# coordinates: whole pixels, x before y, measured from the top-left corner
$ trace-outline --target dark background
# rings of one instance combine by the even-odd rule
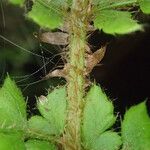
[[[7,4],[1,1],[0,4],[0,35],[6,38],[6,40],[0,38],[0,83],[2,84],[7,73],[9,73],[13,79],[15,79],[17,84],[22,90],[25,97],[28,97],[30,112],[34,113],[35,101],[35,96],[39,96],[47,93],[47,89],[57,85],[64,84],[64,80],[60,79],[50,79],[46,81],[40,81],[49,71],[62,64],[61,55],[56,55],[62,52],[60,47],[41,43],[35,38],[34,34],[39,32],[40,28],[29,20],[25,19],[25,8],[21,9]],[[114,36],[108,35],[100,31],[93,32],[89,38],[89,43],[95,50],[105,43],[109,43],[108,45],[106,54],[102,62],[101,66],[95,68],[91,74],[91,80],[95,79],[103,88],[109,97],[114,101],[115,107],[115,111],[124,114],[124,111],[132,105],[134,105],[144,100],[147,100],[148,108],[150,108],[149,97],[150,99],[150,87],[149,89],[150,81],[150,16],[143,15],[140,11],[136,16],[140,23],[144,23],[145,27],[145,31],[137,32],[122,36],[118,35]],[[31,54],[29,51],[33,52],[34,54]],[[40,57],[35,55],[36,54],[41,56]],[[45,67],[42,66],[46,63]],[[21,48],[15,45],[21,46]]]

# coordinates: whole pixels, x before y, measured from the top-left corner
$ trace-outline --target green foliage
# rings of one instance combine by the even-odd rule
[[[21,150],[33,150],[35,149],[40,150],[45,149],[56,150],[56,146],[53,144],[48,142],[55,134],[58,139],[58,135],[62,134],[64,130],[66,114],[66,87],[60,87],[55,89],[48,94],[47,97],[41,96],[38,101],[38,106],[39,110],[43,116],[32,116],[27,123],[26,118],[26,107],[25,102],[21,93],[14,82],[8,76],[5,81],[3,86],[0,90],[1,105],[0,110],[0,119],[1,123],[0,138],[0,149],[10,150],[8,149],[17,150],[18,148]],[[126,113],[122,125],[122,141],[120,136],[115,132],[109,129],[114,123],[116,119],[114,112],[114,108],[112,103],[99,86],[93,85],[87,94],[85,98],[85,105],[83,113],[82,132],[82,137],[84,148],[90,150],[118,150],[123,143],[123,150],[142,150],[140,149],[147,150],[150,146],[150,119],[147,113],[146,108],[145,102],[142,103],[136,106],[131,107]],[[28,137],[28,141],[24,143],[25,137]],[[10,113],[7,113],[9,109]]]
[[[49,143],[49,142],[37,140],[27,140],[29,141],[25,142],[26,150],[56,150],[56,149],[55,145]]]
[[[40,116],[34,116],[30,118],[28,122],[27,123],[26,110],[26,105],[23,96],[21,92],[17,87],[14,81],[11,80],[9,76],[5,79],[3,86],[0,90],[0,100],[1,104],[0,109],[0,149],[7,150],[11,149],[14,150],[26,150],[24,142],[25,138],[25,137],[42,139],[42,141],[30,141],[26,143],[26,146],[30,148],[27,149],[30,149],[39,146],[39,150],[45,149],[49,147],[49,149],[51,148],[52,150],[55,149],[55,146],[47,142],[43,141],[44,139],[48,140],[51,135],[55,133],[54,132],[51,127],[51,125],[47,120]],[[43,148],[40,147],[44,146],[43,147]]]
[[[150,14],[150,0],[138,0],[139,2],[140,7],[143,12],[147,14]]]
[[[105,32],[111,34],[124,34],[133,32],[137,30],[141,30],[142,29],[141,25],[138,24],[136,20],[133,20],[131,12],[127,11],[119,11],[114,9],[121,8],[122,8],[127,5],[128,6],[132,5],[137,4],[137,0],[99,0],[95,0],[94,3],[99,5],[97,6],[99,7],[95,6],[96,12],[96,13],[94,21],[94,26],[99,29],[101,29]],[[150,13],[150,1],[148,0],[138,0],[141,10],[145,13]]]
[[[26,127],[26,106],[25,101],[20,90],[21,89],[18,89],[14,81],[11,80],[9,76],[5,79],[3,87],[0,90],[0,104],[1,102],[0,109],[0,126],[2,131],[2,128],[10,128],[21,129],[25,127]]]
[[[7,134],[3,133],[0,133],[0,150],[26,150],[22,136],[20,133],[11,133]]]
[[[98,4],[98,7],[95,6],[96,11],[96,15],[94,21],[94,26],[99,29],[101,29],[105,32],[111,34],[124,34],[133,32],[137,30],[141,30],[142,29],[141,25],[138,24],[136,20],[133,20],[131,12],[127,11],[122,11],[116,10],[114,9],[121,8],[122,8],[127,5],[128,6],[136,4],[138,4],[143,12],[146,13],[150,13],[150,1],[148,0],[109,0],[94,0],[95,4]]]
[[[127,150],[148,150],[150,147],[150,119],[147,112],[145,102],[143,102],[139,104],[130,108],[126,113],[122,124],[122,132],[123,146],[123,150],[129,149]]]
[[[34,137],[36,133],[37,137],[41,135],[51,136],[57,134],[57,132],[55,128],[52,123],[50,124],[46,119],[41,116],[32,116],[28,121],[28,129],[30,133],[31,134],[29,135]]]
[[[116,118],[113,113],[113,109],[114,109],[113,105],[109,100],[106,95],[102,92],[102,89],[98,86],[94,85],[87,94],[86,98],[86,102],[83,115],[83,125],[82,129],[83,133],[83,139],[85,147],[89,148],[87,149],[99,150],[103,150],[103,148],[107,149],[114,150],[120,146],[121,142],[120,138],[117,134],[113,132],[109,132],[105,133],[105,131],[113,125],[116,119]],[[104,145],[104,141],[107,141],[107,145],[106,142]],[[101,147],[97,146],[99,145],[103,147]],[[110,138],[112,137],[113,139]],[[114,142],[111,141],[113,140]]]
[[[35,1],[31,11],[28,13],[27,17],[32,19],[35,22],[41,26],[41,27],[53,29],[62,26],[63,22],[63,16],[61,11],[56,8],[58,8],[57,6],[57,2],[56,4],[54,0],[53,2],[54,2],[52,6],[51,3],[47,0],[46,1],[38,0],[39,1]]]
[[[49,93],[47,97],[41,96],[38,101],[37,106],[38,104],[38,108],[43,117],[47,119],[52,126],[57,135],[61,134],[63,131],[65,125],[66,113],[66,89],[65,87],[61,87],[59,88],[57,90],[57,88],[53,91]]]
[[[91,146],[92,150],[119,150],[119,148],[122,143],[121,139],[116,132],[108,131],[105,132],[98,137],[94,140]],[[90,148],[89,150],[91,150]]]
[[[148,0],[94,0],[93,3],[94,3],[95,13],[94,26],[99,29],[101,30],[101,29],[105,32],[111,34],[124,34],[136,31],[136,30],[140,30],[142,29],[141,25],[138,24],[136,20],[133,20],[131,13],[132,12],[115,10],[115,9],[119,8],[123,8],[125,6],[139,5],[142,11],[145,13],[149,14],[150,12],[150,1]],[[45,0],[36,0],[38,1],[34,1],[34,4],[31,11],[27,14],[27,17],[31,19],[42,27],[47,28],[54,29],[59,27],[63,25],[64,19],[66,17],[64,14],[63,9],[65,9],[71,6],[72,0],[62,0],[64,1],[56,0],[51,1]],[[11,3],[20,5],[23,4],[23,0],[9,0]]]
[[[108,9],[110,10],[105,10],[101,11],[98,13],[96,15],[94,22],[94,26],[99,29],[103,29],[104,32],[111,34],[116,34],[114,33],[123,34],[133,32],[142,28],[141,27],[135,20],[133,20],[130,12],[126,12],[114,10],[112,10]]]
[[[21,150],[25,150],[25,147],[23,142],[24,138],[23,132],[26,128],[26,105],[20,89],[18,89],[14,81],[11,80],[9,76],[5,79],[3,86],[0,90],[0,104],[1,102],[0,109],[0,149],[7,150],[15,150],[19,149]]]

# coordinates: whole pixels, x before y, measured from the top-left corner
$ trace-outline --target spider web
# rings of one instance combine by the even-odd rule
[[[15,33],[16,31],[11,32],[8,34],[6,34],[7,31],[9,26],[8,23],[8,9],[5,2],[1,0],[0,5],[0,15],[1,19],[0,20],[2,20],[0,24],[1,29],[0,38],[0,48],[1,54],[3,49],[7,49],[8,46],[8,44],[10,49],[15,49],[14,53],[18,53],[20,52],[24,54],[20,57],[25,57],[25,55],[28,55],[37,62],[36,68],[31,72],[27,74],[15,76],[10,76],[16,81],[17,85],[23,88],[23,90],[27,90],[30,86],[35,85],[41,82],[42,84],[43,80],[42,77],[46,76],[47,73],[52,71],[54,69],[63,64],[63,62],[61,57],[62,53],[63,55],[62,48],[57,46],[52,46],[48,48],[47,47],[45,44],[39,42],[37,38],[36,40],[33,35],[32,34],[32,38],[29,38],[34,41],[32,42],[37,41],[34,43],[38,44],[38,47],[31,46],[30,47],[31,43],[30,41],[25,39],[23,42],[27,43],[25,44],[24,44],[18,40],[18,42],[13,36],[13,32]],[[1,70],[0,77],[1,81],[4,80],[4,76],[5,78],[7,71],[8,73],[10,72],[8,68],[7,70],[7,58],[3,58],[3,61],[1,61]],[[31,32],[30,35],[30,37],[32,33],[33,34],[33,32]],[[12,12],[10,12],[10,16]],[[33,80],[31,79],[36,78]],[[38,30],[35,31],[38,32]],[[52,51],[50,50],[53,49]],[[29,42],[29,46],[28,44]],[[40,73],[40,77],[39,75]]]

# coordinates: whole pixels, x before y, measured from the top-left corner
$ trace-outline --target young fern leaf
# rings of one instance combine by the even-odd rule
[[[146,105],[145,102],[143,102],[135,106],[132,106],[125,114],[124,121],[123,119],[122,126],[122,134],[123,146],[123,150],[149,150],[150,146],[150,118],[148,114],[146,109]]]
[[[123,8],[126,6],[131,7],[134,5],[139,6],[142,11],[147,14],[150,14],[150,1],[148,0],[96,0],[94,1],[95,7],[95,14],[94,25],[95,27],[101,30],[101,29],[105,32],[109,34],[125,34],[133,32],[137,30],[142,30],[142,26],[138,24],[138,22],[132,18],[131,12],[127,11],[124,11],[114,10],[118,8]]]
[[[55,135],[57,135],[57,131],[54,126],[52,122],[51,124],[48,120],[41,116],[39,116],[35,115],[37,116],[32,116],[28,121],[28,131],[30,135],[30,137],[36,138],[34,137],[41,138],[41,140],[44,136],[48,138],[48,137],[52,136],[51,137]]]
[[[56,135],[58,135],[62,134],[64,129],[66,116],[66,100],[67,98],[66,93],[66,89],[65,87],[62,87],[58,88],[57,90],[57,88],[53,90],[53,91],[49,93],[47,97],[42,96],[40,97],[39,97],[37,105],[39,110],[42,115],[49,123],[51,127],[51,131]]]
[[[56,1],[51,1],[54,3],[50,3],[52,2],[47,0],[46,1],[44,0],[36,0],[33,5],[32,8],[32,9],[27,15],[27,17],[31,19],[39,25],[44,28],[54,29],[59,27],[63,25],[63,16],[64,18],[63,14],[62,9],[59,8],[57,3],[54,2]]]
[[[86,100],[83,115],[83,120],[82,133],[83,143],[86,149],[93,150],[105,150],[103,149],[110,150],[116,150],[120,148],[121,142],[120,136],[116,133],[112,131],[108,131],[106,132],[114,123],[116,119],[116,118],[113,113],[113,105],[112,103],[102,91],[102,90],[99,86],[95,85],[93,85],[87,95],[85,99]]]
[[[20,89],[17,88],[17,86],[14,81],[11,80],[9,76],[5,79],[3,86],[0,90],[0,101],[1,105],[0,106],[0,130],[9,129],[20,130],[24,130],[22,129],[26,128],[27,118],[26,110],[26,106],[24,98],[20,90]]]
[[[99,136],[99,137],[94,140],[92,144],[92,150],[119,150],[119,148],[122,143],[121,138],[116,132],[111,131],[107,131],[103,133]]]
[[[131,13],[129,12],[114,10],[108,9],[110,10],[103,10],[96,14],[94,21],[94,26],[99,29],[102,29],[105,33],[114,34],[124,34],[133,32],[137,30],[141,30],[142,29],[141,25],[138,24],[137,21],[133,20],[132,17]]]

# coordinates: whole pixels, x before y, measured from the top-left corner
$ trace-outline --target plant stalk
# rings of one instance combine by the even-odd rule
[[[85,79],[85,61],[86,41],[86,34],[88,21],[89,9],[88,7],[90,6],[88,0],[73,0],[73,3],[71,11],[70,22],[69,21],[70,28],[69,32],[70,36],[69,53],[69,57],[68,62],[69,66],[69,70],[68,74],[69,74],[67,89],[68,99],[68,109],[67,122],[64,137],[64,142],[63,146],[65,150],[80,150],[82,149],[81,142],[82,144],[81,137],[81,130],[82,114],[84,102],[84,97],[85,89],[84,91]]]

